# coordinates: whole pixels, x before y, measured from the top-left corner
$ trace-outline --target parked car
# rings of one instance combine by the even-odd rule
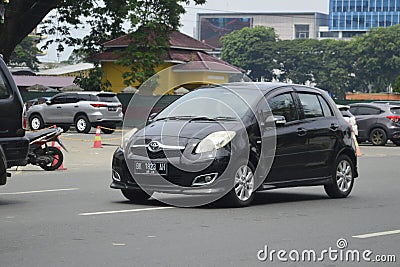
[[[400,146],[400,106],[381,103],[359,103],[350,105],[350,111],[356,118],[359,132],[358,139],[361,142],[370,141],[374,145],[385,145],[389,139],[396,145]]]
[[[248,206],[254,198],[254,192],[269,189],[297,186],[324,186],[326,192],[330,197],[339,198],[347,197],[353,188],[354,178],[358,176],[356,149],[349,124],[344,120],[333,101],[325,91],[304,86],[270,83],[257,83],[258,90],[247,83],[234,83],[215,87],[202,88],[184,95],[163,110],[142,129],[138,130],[133,129],[126,145],[117,149],[113,155],[111,188],[119,189],[126,198],[133,201],[142,201],[149,198],[155,192],[210,195],[224,192],[223,200],[234,206]],[[166,184],[153,183],[156,175],[160,175]],[[276,148],[272,147],[276,139]]]
[[[374,101],[371,103],[383,104],[398,105],[400,106],[400,101],[398,100],[377,100],[379,101]]]
[[[43,104],[32,106],[28,111],[29,126],[33,130],[38,130],[47,126],[56,125],[63,128],[64,132],[68,131],[71,126],[75,126],[78,133],[88,133],[92,127],[103,126],[102,131],[107,134],[113,132],[117,124],[123,121],[122,106],[115,93],[105,92],[67,92],[55,95],[48,101]]]
[[[350,106],[346,105],[337,105],[338,108],[345,120],[349,123],[352,128],[353,132],[354,132],[355,136],[358,136],[358,127],[356,121],[356,117],[348,110],[350,110]]]
[[[26,159],[29,146],[29,140],[25,137],[26,115],[24,105],[18,89],[6,65],[0,56],[0,185],[6,184],[8,174],[7,173],[6,169],[18,165]]]

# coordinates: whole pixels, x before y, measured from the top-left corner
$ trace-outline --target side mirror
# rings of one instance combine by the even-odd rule
[[[287,122],[285,117],[283,116],[278,115],[274,116],[274,121],[277,127],[278,126],[282,126],[286,124]]]
[[[155,117],[156,117],[158,113],[151,113],[153,114],[149,114],[151,115],[149,116],[147,124],[151,123],[151,121],[152,123]]]
[[[45,102],[47,105],[51,105],[52,104],[51,100],[49,100]]]

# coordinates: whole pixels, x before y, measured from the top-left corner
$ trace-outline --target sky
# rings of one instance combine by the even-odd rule
[[[329,0],[207,0],[206,4],[200,6],[190,5],[186,6],[186,14],[182,16],[181,24],[183,25],[180,30],[187,35],[194,36],[196,21],[196,17],[197,13],[228,12],[300,12],[304,11],[328,13],[329,7]],[[57,56],[56,45],[49,48],[46,55],[38,58],[43,62],[55,62],[67,60],[74,48],[66,48],[65,51]]]

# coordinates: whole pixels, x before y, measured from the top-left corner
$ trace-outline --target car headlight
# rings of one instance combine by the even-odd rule
[[[202,153],[209,152],[220,149],[226,145],[233,139],[236,134],[236,132],[232,131],[218,131],[220,132],[215,132],[209,135],[198,144],[196,148],[195,153]]]
[[[126,148],[123,146],[127,145],[127,144],[129,140],[138,130],[137,128],[134,128],[130,130],[130,131],[123,135],[121,145],[121,146],[124,150]]]

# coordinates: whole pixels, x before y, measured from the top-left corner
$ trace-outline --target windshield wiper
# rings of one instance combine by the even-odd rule
[[[234,121],[238,119],[236,117],[226,116],[216,116],[218,117],[214,117],[213,120],[225,120]]]
[[[195,118],[192,116],[171,116],[167,117],[164,117],[158,118],[152,121],[155,122],[153,121],[166,120],[183,120]]]

